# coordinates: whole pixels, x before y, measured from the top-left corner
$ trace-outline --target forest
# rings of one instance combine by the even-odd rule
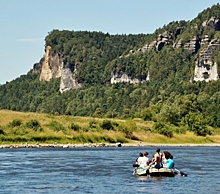
[[[220,132],[220,80],[207,82],[203,81],[190,81],[193,75],[195,67],[195,61],[203,47],[201,47],[195,54],[184,48],[174,48],[172,44],[167,44],[160,51],[156,50],[152,50],[145,52],[137,52],[130,54],[131,50],[136,51],[143,46],[152,42],[161,34],[165,31],[175,34],[177,28],[183,29],[182,33],[172,37],[173,43],[181,39],[183,43],[188,41],[195,36],[202,38],[207,35],[212,39],[220,39],[220,30],[209,27],[205,27],[201,24],[206,20],[212,17],[220,18],[220,5],[218,4],[199,13],[197,17],[191,21],[173,21],[163,27],[156,29],[153,34],[146,34],[128,35],[124,34],[110,35],[109,33],[82,31],[52,30],[45,38],[45,46],[50,45],[53,53],[61,53],[65,61],[65,66],[71,67],[77,65],[76,80],[84,85],[80,89],[66,91],[62,95],[59,91],[60,78],[54,78],[49,81],[39,81],[40,73],[31,71],[6,84],[0,85],[0,109],[6,109],[15,111],[45,113],[55,115],[67,115],[87,117],[129,119],[137,118],[147,121],[155,122],[151,130],[172,138],[173,133],[186,133],[186,131],[190,131],[200,136],[216,134]],[[146,78],[147,72],[150,72],[150,81],[146,81],[138,84],[122,83],[111,84],[110,80],[112,71],[125,72],[132,78]],[[216,50],[211,59],[218,64],[218,72],[220,75],[220,49]]]

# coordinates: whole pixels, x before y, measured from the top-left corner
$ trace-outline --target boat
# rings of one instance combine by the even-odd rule
[[[138,176],[144,176],[159,177],[173,177],[178,174],[178,173],[179,172],[174,169],[161,168],[159,169],[151,167],[144,168],[138,167],[140,168],[135,169],[134,174]]]

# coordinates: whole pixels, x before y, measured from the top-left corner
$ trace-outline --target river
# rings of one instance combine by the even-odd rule
[[[106,194],[115,194],[122,193],[131,194],[135,193],[160,194],[164,193],[169,194],[173,193],[177,194],[206,193],[220,193],[220,166],[218,163],[220,160],[219,147],[186,147],[182,146],[178,147],[173,146],[169,147],[160,147],[162,151],[167,150],[173,154],[176,168],[189,175],[185,177],[180,176],[157,178],[141,177],[137,177],[132,174],[133,170],[132,165],[138,156],[139,152],[147,151],[151,157],[155,152],[156,147],[120,147],[76,148],[35,148],[3,149],[0,150],[0,193],[9,194],[23,194],[44,193],[59,194],[63,193],[67,194],[70,193],[79,194],[83,193]]]

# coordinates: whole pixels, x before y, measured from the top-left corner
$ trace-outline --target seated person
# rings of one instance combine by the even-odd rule
[[[140,165],[140,159],[141,161],[143,157],[143,153],[139,153],[139,157],[137,158],[135,164],[134,162],[133,167],[139,167]],[[138,161],[139,161],[139,162],[138,163]]]
[[[166,151],[163,152],[162,161],[163,167],[166,168],[167,166],[167,160],[170,158],[171,154],[170,152]]]
[[[167,159],[166,163],[167,161],[167,169],[173,169],[174,168],[174,164],[173,157],[172,154],[169,159]]]
[[[140,166],[144,168],[147,168],[145,167],[149,166],[150,161],[149,160],[148,156],[148,152],[144,152],[144,154],[142,155],[144,155],[142,160],[142,164]]]
[[[162,160],[162,153],[160,153],[160,149],[158,148],[157,147],[156,152],[154,155],[153,160],[151,164],[152,165],[154,166],[152,167],[159,169],[163,167]]]

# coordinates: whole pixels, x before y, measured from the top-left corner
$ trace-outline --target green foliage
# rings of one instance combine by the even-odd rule
[[[184,121],[187,125],[190,131],[192,131],[197,135],[202,136],[211,135],[211,132],[207,127],[206,121],[208,120],[205,120],[202,114],[195,113],[189,112],[190,113],[186,115],[184,119]]]
[[[120,129],[118,130],[124,133],[126,138],[134,140],[139,140],[135,135],[134,137],[133,132],[137,131],[137,127],[135,121],[134,121],[130,119],[129,120],[125,120],[127,121],[122,125],[121,124],[118,128]]]
[[[167,125],[164,123],[160,122],[156,122],[154,125],[154,131],[167,137],[172,138],[173,136],[173,132],[171,128]]]
[[[126,120],[125,124],[127,128],[129,128],[130,131],[133,132],[137,131],[137,126],[134,120],[130,119],[129,119],[127,120]]]
[[[0,135],[5,135],[5,133],[1,125],[0,127]]]
[[[186,134],[187,128],[185,126],[181,126],[179,127],[175,127],[173,131],[177,134]]]
[[[94,120],[93,120],[89,122],[89,127],[92,128],[97,128],[97,124],[99,123]]]
[[[65,131],[65,127],[60,123],[56,121],[51,121],[49,124],[49,128],[53,130],[54,131],[58,132],[61,131]]]
[[[43,130],[40,124],[37,120],[33,119],[31,120],[27,122],[26,122],[25,126],[28,128],[33,129],[35,131],[43,131]]]
[[[69,127],[71,130],[78,131],[80,130],[80,126],[78,124],[72,123],[71,124]]]
[[[17,127],[21,126],[22,122],[22,121],[18,119],[14,119],[13,121],[8,124],[10,128],[11,127],[14,128],[12,127]]]
[[[111,121],[109,120],[103,120],[101,124],[100,125],[101,128],[107,130],[113,130],[114,128],[114,127]]]

